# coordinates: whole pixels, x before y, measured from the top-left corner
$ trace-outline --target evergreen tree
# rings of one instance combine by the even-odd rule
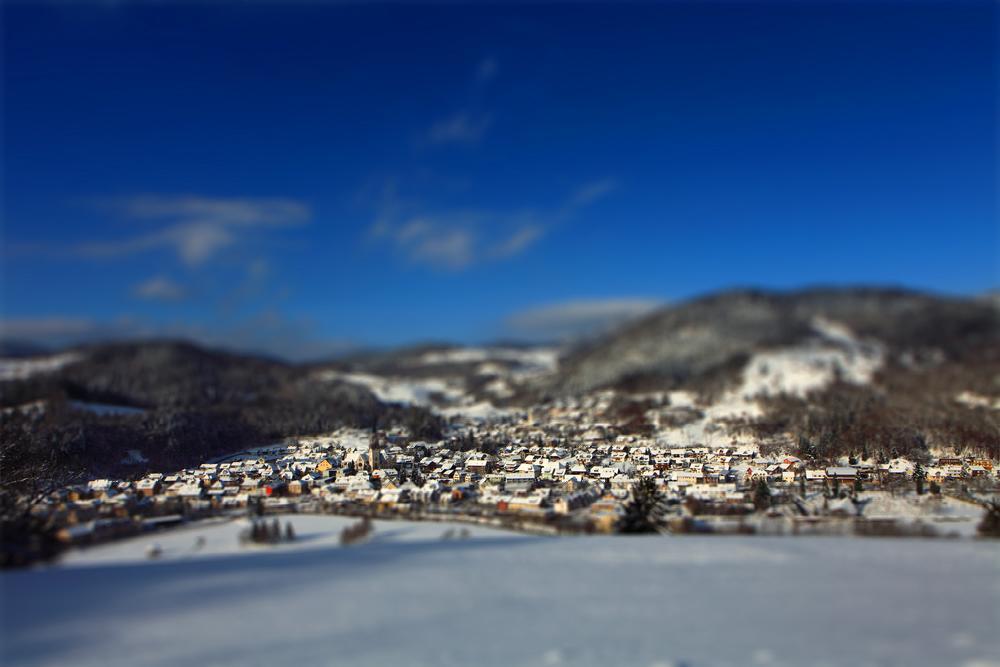
[[[772,500],[771,492],[765,479],[760,479],[755,487],[753,501],[755,507],[759,512],[770,508]]]
[[[653,478],[645,478],[633,485],[631,491],[631,498],[625,506],[625,512],[619,522],[619,532],[632,534],[656,532],[662,522],[665,509],[665,500]]]
[[[263,508],[262,499],[259,497],[254,497],[248,502],[247,507],[248,514],[251,518],[263,516]]]
[[[926,472],[923,468],[920,463],[917,463],[912,476],[915,486],[917,494],[921,496],[924,492],[924,484],[927,478]]]
[[[809,438],[804,435],[800,435],[799,440],[799,456],[804,459],[811,460],[815,458],[817,453],[815,445],[811,442]]]
[[[990,500],[982,503],[985,510],[983,517],[977,528],[978,534],[983,537],[990,537],[995,538],[1000,537],[1000,501],[996,500]]]

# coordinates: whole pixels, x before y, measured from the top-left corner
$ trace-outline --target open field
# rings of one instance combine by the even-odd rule
[[[963,665],[969,667],[1000,665],[1000,562],[995,543],[966,540],[726,537],[638,537],[538,538],[472,527],[468,539],[442,540],[444,532],[463,528],[431,523],[377,522],[374,536],[365,544],[341,549],[336,537],[348,518],[291,516],[299,538],[293,545],[239,548],[240,522],[207,524],[71,553],[56,567],[2,574],[4,665],[252,665],[275,664],[366,665],[625,665],[702,667],[720,665]],[[146,560],[146,548],[155,541],[164,551],[159,561]]]

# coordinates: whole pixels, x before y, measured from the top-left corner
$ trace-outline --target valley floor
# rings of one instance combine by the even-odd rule
[[[298,540],[274,547],[240,547],[237,540],[243,521],[209,523],[70,553],[56,566],[0,574],[2,601],[0,661],[7,666],[260,665],[625,665],[690,667],[765,665],[867,665],[996,667],[1000,662],[1000,559],[995,542],[968,540],[740,537],[533,537],[471,526],[467,539],[441,539],[466,527],[445,524],[377,521],[370,541],[346,549],[338,545],[338,533],[351,519],[325,516],[291,516]],[[162,557],[149,561],[145,554],[151,543],[160,544]]]

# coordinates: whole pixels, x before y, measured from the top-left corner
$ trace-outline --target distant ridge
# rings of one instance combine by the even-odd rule
[[[997,309],[987,300],[938,296],[908,289],[871,287],[841,288],[820,287],[788,292],[747,289],[720,292],[666,307],[567,353],[557,375],[547,380],[545,391],[570,394],[602,388],[677,388],[702,385],[713,376],[727,376],[739,370],[752,354],[761,350],[800,344],[817,335],[813,324],[817,316],[843,325],[859,338],[875,340],[887,347],[891,361],[930,351],[952,361],[963,361],[984,348],[1000,346],[1000,321]]]

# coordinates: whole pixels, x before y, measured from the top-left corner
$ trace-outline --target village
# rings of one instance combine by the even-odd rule
[[[599,422],[585,403],[534,409],[493,419],[453,419],[446,438],[432,443],[413,438],[402,428],[383,430],[342,429],[322,436],[303,437],[239,452],[180,471],[148,473],[130,480],[97,479],[51,493],[35,510],[58,528],[57,537],[67,545],[84,545],[218,515],[327,513],[374,517],[465,521],[543,533],[612,533],[618,530],[635,483],[652,479],[664,500],[672,532],[760,532],[786,534],[954,534],[949,529],[965,525],[967,534],[982,511],[972,492],[995,493],[1000,467],[995,460],[971,456],[940,456],[922,464],[902,457],[880,462],[852,458],[821,464],[782,452],[781,442],[755,442],[736,436],[728,446],[665,442],[662,437],[625,434],[613,424]]]

